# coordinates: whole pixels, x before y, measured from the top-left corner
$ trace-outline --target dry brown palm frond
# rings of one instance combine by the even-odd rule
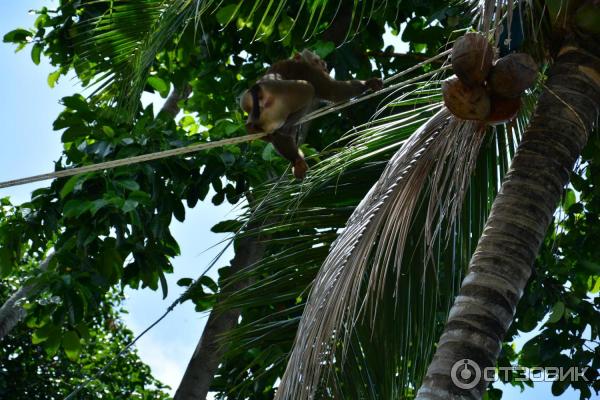
[[[362,316],[369,315],[373,324],[376,317],[378,300],[382,298],[387,273],[395,273],[399,281],[404,251],[406,238],[411,229],[414,215],[424,190],[429,190],[431,194],[427,209],[427,227],[423,228],[428,245],[432,243],[443,221],[450,221],[458,214],[482,140],[483,132],[476,123],[457,120],[444,108],[435,115],[416,132],[411,137],[393,157],[380,178],[353,213],[343,231],[333,245],[316,279],[303,315],[289,363],[277,394],[277,399],[301,399],[310,398],[321,382],[323,369],[326,364],[343,361],[352,330]],[[332,350],[334,342],[342,351],[341,357]],[[415,271],[421,275],[425,271]]]

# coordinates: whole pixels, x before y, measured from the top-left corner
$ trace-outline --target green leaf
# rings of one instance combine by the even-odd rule
[[[490,400],[501,400],[502,398],[502,390],[495,388],[489,388],[486,393],[487,399]]]
[[[63,143],[67,143],[72,142],[78,139],[86,137],[90,132],[89,128],[82,124],[76,124],[78,125],[73,125],[67,128],[63,133],[61,139]]]
[[[47,26],[50,26],[50,24],[48,24],[49,18],[48,14],[44,13],[43,13],[41,14],[40,14],[34,23],[34,25],[37,29],[41,29]]]
[[[65,106],[73,110],[80,111],[90,111],[89,106],[84,97],[76,93],[75,95],[63,97],[61,101]]]
[[[73,200],[69,200],[63,207],[63,213],[64,217],[77,217],[81,215],[90,209],[92,205],[92,202],[88,201]]]
[[[12,31],[11,31],[4,35],[3,40],[3,42],[8,43],[23,43],[27,42],[28,37],[34,36],[32,32],[24,29],[16,29]]]
[[[569,386],[571,382],[567,379],[562,379],[564,380],[556,380],[552,383],[551,390],[552,394],[555,396],[559,396],[563,394]]]
[[[151,195],[143,191],[137,190],[131,192],[128,198],[132,200],[135,200],[141,203],[146,203],[151,200]]]
[[[68,179],[67,181],[61,190],[59,194],[61,199],[63,199],[69,194],[75,191],[75,192],[81,190],[83,183],[87,180],[90,175],[84,175],[76,175]]]
[[[168,293],[168,286],[164,273],[161,271],[158,272],[159,281],[160,281],[163,298],[164,299],[167,297]]]
[[[90,329],[88,325],[84,322],[82,322],[77,325],[76,329],[79,334],[79,336],[85,340],[88,340],[90,337],[90,332],[89,334]]]
[[[173,206],[173,214],[176,219],[180,222],[184,222],[185,218],[185,208],[183,204],[180,200],[174,200],[172,204]]]
[[[564,196],[563,205],[563,209],[568,212],[570,207],[574,204],[576,203],[576,196],[574,191],[568,188],[565,192]]]
[[[523,346],[521,350],[520,357],[520,365],[538,365],[540,361],[540,348],[538,344],[533,339],[526,342]]]
[[[161,96],[161,97],[165,97],[168,95],[169,91],[169,84],[162,79],[157,76],[149,76],[147,82],[157,91],[158,91]]]
[[[214,225],[211,229],[212,232],[217,233],[223,233],[236,232],[239,228],[241,226],[241,222],[237,220],[226,220],[218,223]]]
[[[119,180],[121,181],[116,181],[116,184],[121,187],[131,191],[138,191],[140,188],[139,184],[136,181],[132,180]]]
[[[98,199],[93,201],[92,200],[92,204],[90,208],[90,211],[93,217],[100,209],[109,204],[109,201],[108,201],[104,199]]]
[[[67,111],[62,111],[53,123],[53,129],[58,130],[70,127],[76,125],[81,125],[81,122],[78,116],[71,112]]]
[[[224,192],[220,192],[220,193],[215,194],[211,200],[213,204],[218,206],[218,205],[222,204],[225,198],[225,196]]]
[[[211,131],[211,135],[213,132],[219,136],[224,136],[228,137],[239,130],[241,125],[239,123],[235,123],[228,119],[222,119],[215,122],[215,127]]]
[[[218,291],[218,286],[214,280],[207,276],[202,276],[200,279],[200,283],[205,286],[207,287],[215,293],[219,292]]]
[[[419,43],[423,43],[422,38],[423,31],[425,26],[426,22],[425,18],[421,16],[415,16],[408,22],[402,34],[401,40],[404,42],[414,44],[414,42]]]
[[[211,183],[213,188],[215,192],[221,192],[223,189],[222,182],[220,178],[218,177],[213,179],[212,178]]]
[[[261,155],[263,160],[268,162],[272,161],[277,158],[277,155],[275,151],[274,146],[270,143],[268,143],[264,148]]]
[[[72,361],[76,361],[78,357],[81,352],[81,345],[79,336],[76,331],[69,331],[63,336],[62,341],[62,345],[68,358]]]
[[[61,190],[59,194],[61,199],[64,199],[68,194],[72,192],[74,188],[80,177],[78,176],[73,176],[67,181]]]
[[[62,71],[58,70],[54,72],[53,72],[48,75],[47,81],[50,88],[54,88],[61,74],[61,72]]]
[[[53,331],[51,335],[43,342],[43,346],[45,351],[48,356],[53,356],[57,351],[60,345],[61,341],[60,329],[55,329],[57,330]]]
[[[529,332],[533,330],[537,325],[538,320],[536,312],[532,309],[528,309],[522,317],[517,321],[517,325],[518,329],[524,332]]]
[[[580,7],[575,14],[574,20],[576,25],[583,30],[596,35],[600,35],[600,7],[598,7],[598,3],[594,4],[590,2],[589,4],[585,4]]]
[[[216,14],[216,19],[219,24],[224,25],[228,24],[232,19],[234,17],[239,6],[236,4],[231,4],[226,6],[219,9]]]
[[[116,283],[122,272],[123,260],[116,246],[116,239],[112,238],[107,238],[103,243],[101,257],[99,261],[99,272],[112,284]]]
[[[191,278],[182,278],[178,280],[177,283],[178,286],[189,286],[193,283],[193,279]]]
[[[46,341],[53,336],[60,335],[60,328],[51,323],[45,325],[34,331],[32,335],[32,344],[39,344]]]
[[[600,292],[600,277],[592,277],[590,276],[588,280],[588,289],[591,294],[595,294]]]
[[[228,167],[232,166],[235,162],[235,156],[230,152],[226,151],[221,154],[220,153],[220,157],[226,167]]]
[[[4,277],[8,276],[11,272],[13,268],[14,262],[14,258],[11,250],[4,246],[0,248],[0,277]]]
[[[124,213],[127,213],[133,210],[137,207],[138,203],[137,201],[129,199],[127,199],[121,208]]]
[[[548,323],[555,323],[559,321],[562,317],[564,315],[565,309],[565,304],[560,301],[555,303],[553,307],[552,312],[547,322]]]
[[[325,58],[335,50],[335,44],[332,42],[319,41],[321,40],[317,41],[313,47],[314,52],[321,58]]]
[[[40,58],[42,49],[42,45],[38,43],[37,43],[33,45],[31,52],[31,58],[34,63],[34,64],[39,65],[40,63]]]
[[[278,29],[280,38],[282,39],[282,43],[286,46],[290,46],[292,42],[292,37],[291,32],[294,25],[294,19],[287,15],[282,17],[278,25]]]
[[[115,136],[115,131],[109,126],[104,125],[102,128],[103,132],[105,133],[107,137],[111,138]]]

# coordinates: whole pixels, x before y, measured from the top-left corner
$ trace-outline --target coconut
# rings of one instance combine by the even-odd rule
[[[504,123],[509,121],[515,118],[521,106],[521,97],[511,98],[507,98],[492,96],[491,99],[491,110],[486,120],[490,125],[494,125]]]
[[[452,51],[451,59],[454,72],[462,82],[470,86],[478,86],[482,85],[488,75],[492,65],[494,54],[493,49],[488,40],[480,33],[471,32],[466,34],[455,41]]]
[[[492,68],[488,80],[488,85],[492,94],[507,98],[515,98],[520,97],[524,90],[532,86],[537,77],[538,69],[537,65],[530,55],[523,53],[513,53],[499,59]]]
[[[462,119],[469,120],[478,120],[482,121],[486,119],[490,113],[490,99],[485,89],[481,86],[471,87],[466,85],[457,76],[453,76],[443,81],[442,88],[444,102],[447,108],[456,116]]]

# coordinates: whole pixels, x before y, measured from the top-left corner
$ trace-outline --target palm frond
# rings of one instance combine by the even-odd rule
[[[80,49],[80,57],[83,62],[97,59],[96,54],[100,53],[102,58],[96,67],[99,72],[95,81],[92,96],[96,96],[99,100],[114,101],[131,116],[136,108],[145,85],[148,73],[159,52],[165,50],[168,43],[174,40],[176,34],[181,34],[195,15],[199,17],[213,6],[216,1],[182,0],[165,1],[161,0],[141,0],[129,1],[95,0],[93,6],[98,7],[102,6],[107,8],[101,15],[81,22],[81,29],[85,34],[85,39],[75,42]]]
[[[438,80],[416,86],[415,94],[394,102],[402,107],[419,98],[431,100],[417,107],[418,111],[401,108],[401,112],[383,117],[348,134],[344,139],[353,139],[347,147],[319,164],[305,184],[293,190],[283,190],[271,204],[271,213],[287,214],[277,229],[289,235],[282,242],[292,243],[299,232],[291,232],[304,216],[308,221],[301,229],[328,225],[318,217],[326,213],[326,207],[341,208],[323,187],[338,184],[341,191],[354,185],[346,176],[380,156],[400,147],[375,187],[360,204],[332,246],[328,256],[315,281],[302,319],[288,367],[277,394],[278,398],[308,398],[312,395],[346,398],[394,398],[408,395],[424,372],[436,336],[435,323],[443,319],[460,280],[461,269],[467,265],[502,177],[506,172],[522,127],[528,116],[526,107],[515,124],[490,128],[494,135],[486,137],[478,124],[458,122],[442,112],[410,138],[406,139],[426,118],[426,113],[439,108],[435,103]],[[302,257],[317,248],[323,250],[329,246],[340,221],[337,217],[328,234],[303,246],[302,239],[318,237],[318,229],[301,237],[292,253],[283,248],[261,267],[248,269],[247,274],[256,274],[257,282],[233,296],[229,305],[266,306],[249,300],[276,293],[284,293],[278,300],[296,301],[292,307],[243,324],[233,333],[239,339],[260,335],[259,341],[245,340],[238,352],[249,350],[256,354],[258,342],[271,350],[285,341],[279,333],[285,330],[288,334],[297,322],[304,288],[317,267],[318,254],[308,260]],[[320,205],[313,222],[307,204]],[[272,364],[280,366],[282,354],[269,359]],[[498,18],[494,13],[493,23],[496,29]],[[402,92],[406,97],[407,85]]]
[[[244,390],[252,386],[252,367],[246,363],[260,355],[275,378],[282,367],[293,338],[307,293],[333,242],[375,178],[381,175],[387,155],[399,148],[439,105],[425,103],[414,109],[398,113],[398,125],[387,130],[376,126],[352,134],[354,146],[337,149],[337,153],[320,163],[313,174],[326,179],[304,186],[293,184],[283,189],[269,202],[271,209],[262,216],[282,215],[280,219],[268,221],[259,231],[273,238],[267,246],[276,250],[257,264],[230,278],[232,284],[242,279],[254,282],[219,304],[223,309],[243,308],[244,321],[225,337],[226,342],[236,342],[235,349],[230,349],[223,368],[238,370],[235,389],[228,388],[228,396],[244,396]],[[453,295],[459,286],[462,272],[472,254],[501,179],[507,169],[519,139],[521,130],[531,110],[527,105],[516,124],[495,127],[484,137],[479,156],[474,165],[469,187],[464,196],[464,205],[453,228],[444,225],[434,247],[434,260],[429,264],[423,263],[426,258],[424,232],[430,192],[424,189],[406,240],[409,251],[405,253],[399,281],[395,272],[387,275],[382,297],[377,300],[377,320],[358,318],[346,349],[346,361],[342,368],[339,357],[334,365],[324,365],[328,381],[326,390],[344,394],[341,398],[375,398],[368,393],[378,393],[379,398],[390,398],[417,385],[429,360],[430,352]],[[391,116],[382,119],[389,129],[393,120]],[[365,280],[361,290],[365,297],[369,294]],[[378,355],[386,353],[385,363]],[[335,350],[344,349],[338,342]],[[373,332],[388,332],[385,336]]]
[[[323,362],[332,363],[336,353],[331,347],[341,338],[340,347],[347,351],[351,333],[361,315],[371,315],[371,325],[376,321],[378,301],[367,301],[366,298],[378,299],[382,298],[387,280],[388,266],[393,265],[398,281],[403,273],[401,266],[407,236],[413,222],[413,215],[419,204],[420,196],[431,174],[433,182],[427,217],[429,228],[425,228],[428,245],[433,241],[433,235],[446,211],[442,207],[461,203],[483,134],[474,134],[476,124],[460,122],[450,116],[448,111],[442,109],[415,133],[411,137],[393,157],[377,183],[353,213],[344,230],[335,242],[316,279],[304,312],[288,367],[278,394],[278,398],[309,398],[319,386]],[[437,204],[442,195],[446,198],[458,197],[453,201]],[[447,211],[453,215],[457,215],[457,206]],[[364,297],[363,285],[367,285],[368,296]]]
[[[136,109],[148,75],[159,53],[173,47],[181,35],[189,28],[202,32],[202,36],[194,34],[200,41],[205,33],[202,21],[210,18],[211,34],[218,27],[225,29],[235,21],[239,22],[240,29],[254,29],[253,40],[266,39],[276,30],[276,24],[293,9],[295,13],[290,31],[297,28],[299,20],[303,22],[303,39],[308,39],[331,24],[326,18],[333,18],[343,3],[330,1],[309,2],[303,1],[293,7],[288,0],[277,2],[262,0],[251,2],[240,1],[227,4],[214,0],[95,0],[80,4],[82,17],[74,24],[72,37],[78,58],[76,69],[81,71],[91,67],[93,72],[79,76],[94,76],[92,95],[100,100],[113,101],[131,117]],[[351,8],[353,17],[347,32],[359,31],[362,18],[368,18],[375,11],[374,6],[385,7],[388,2],[355,2]]]

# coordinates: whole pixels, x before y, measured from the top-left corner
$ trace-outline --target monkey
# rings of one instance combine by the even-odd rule
[[[245,126],[249,133],[268,132],[264,140],[271,142],[278,153],[292,163],[294,177],[303,180],[309,167],[298,147],[302,141],[303,127],[295,124],[306,114],[317,107],[321,101],[336,102],[347,100],[360,94],[369,89],[376,91],[382,88],[383,84],[380,78],[371,78],[365,81],[357,80],[338,81],[330,77],[325,61],[310,50],[306,49],[291,58],[274,63],[252,87],[243,93],[240,99],[240,106],[249,115]]]

